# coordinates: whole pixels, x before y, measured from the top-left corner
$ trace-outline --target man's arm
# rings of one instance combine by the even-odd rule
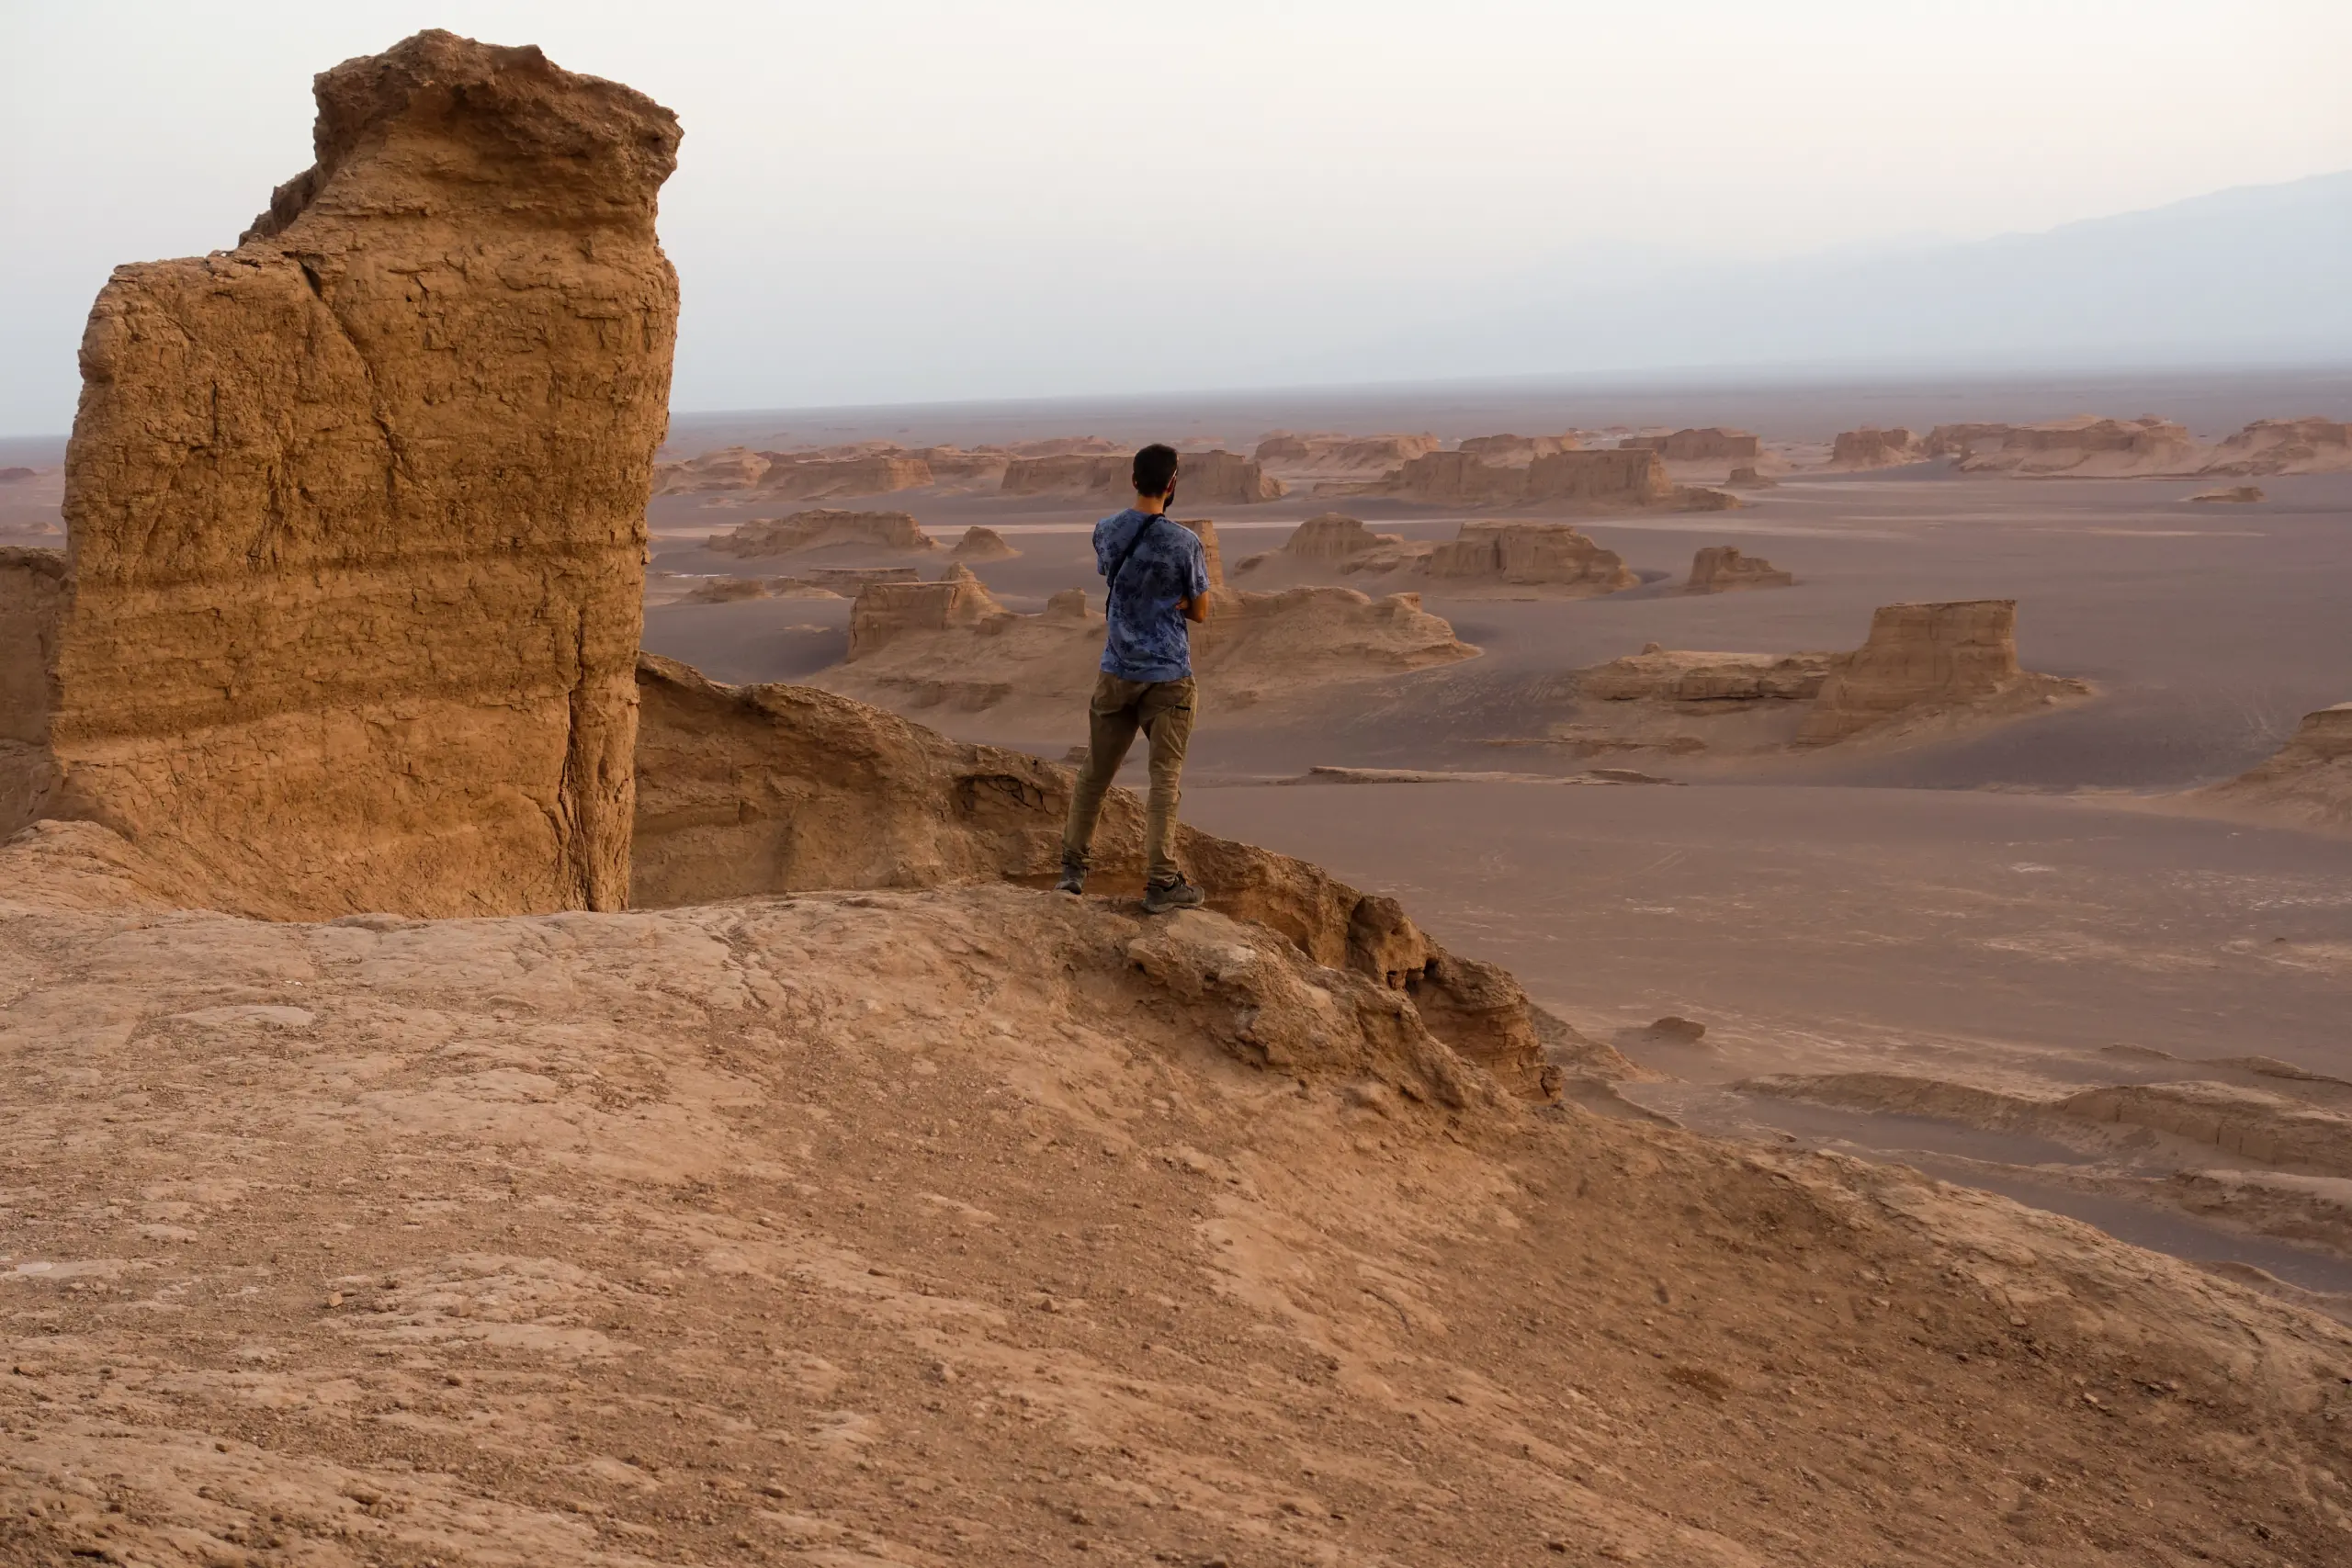
[[[1183,613],[1188,620],[1196,624],[1204,623],[1208,616],[1209,596],[1205,592],[1187,598],[1183,602]]]

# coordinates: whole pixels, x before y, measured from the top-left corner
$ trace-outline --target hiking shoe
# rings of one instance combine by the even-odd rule
[[[1181,909],[1199,908],[1205,903],[1205,894],[1202,889],[1179,876],[1174,882],[1163,884],[1155,883],[1148,886],[1144,897],[1144,909],[1147,914],[1157,915]]]
[[[1066,859],[1062,865],[1059,878],[1055,886],[1055,891],[1074,896],[1082,896],[1087,870],[1085,865]]]

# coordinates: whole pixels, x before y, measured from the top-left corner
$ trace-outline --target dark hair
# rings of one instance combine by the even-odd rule
[[[1133,484],[1136,494],[1150,497],[1165,494],[1177,475],[1180,457],[1172,446],[1156,443],[1143,447],[1135,456],[1132,468]]]

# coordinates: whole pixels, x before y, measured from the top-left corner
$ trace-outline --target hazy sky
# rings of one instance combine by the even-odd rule
[[[687,133],[661,226],[685,288],[675,403],[684,410],[1212,386],[1272,375],[1300,349],[1470,300],[1506,279],[1645,254],[1759,256],[2041,228],[2211,191],[2352,167],[2352,0],[1677,0],[1677,4],[1191,0],[1186,5],[836,3],[295,4],[0,0],[0,202],[16,238],[0,254],[0,432],[61,431],[71,421],[79,325],[112,264],[222,248],[308,155],[311,73],[428,26],[545,49],[560,65],[629,82],[678,111]]]

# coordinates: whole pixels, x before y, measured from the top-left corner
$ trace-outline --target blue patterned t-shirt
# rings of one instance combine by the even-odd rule
[[[1141,530],[1146,530],[1109,590],[1106,609],[1108,630],[1101,671],[1129,681],[1159,682],[1183,679],[1192,673],[1183,602],[1209,592],[1204,554],[1199,536],[1178,523],[1132,508],[1099,522],[1092,534],[1099,571],[1106,576]]]

